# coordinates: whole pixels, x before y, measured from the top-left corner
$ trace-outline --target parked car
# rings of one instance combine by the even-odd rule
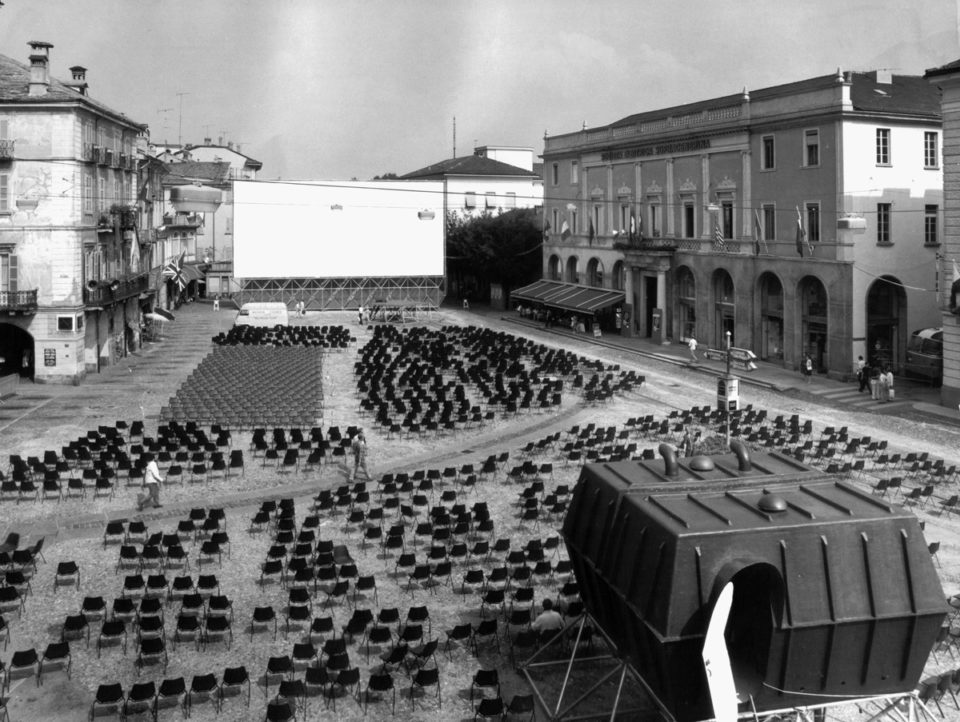
[[[924,379],[938,386],[942,381],[943,370],[942,365],[943,350],[942,345],[942,328],[926,328],[915,331],[911,336],[906,353],[906,376]]]

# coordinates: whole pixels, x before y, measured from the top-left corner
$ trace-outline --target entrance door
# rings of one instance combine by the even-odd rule
[[[645,303],[645,330],[644,335],[648,338],[652,336],[654,332],[653,323],[653,311],[657,304],[658,289],[656,276],[644,276],[643,280]]]

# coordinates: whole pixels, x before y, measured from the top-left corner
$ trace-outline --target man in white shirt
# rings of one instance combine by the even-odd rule
[[[690,354],[691,363],[698,361],[697,353],[696,353],[698,344],[696,339],[694,337],[690,337],[687,343]]]
[[[564,627],[563,618],[553,607],[553,603],[551,599],[545,599],[542,604],[543,610],[531,624],[531,628],[541,636],[550,636]]]
[[[145,493],[137,496],[137,505],[138,511],[142,511],[146,506],[161,507],[159,495],[160,485],[163,481],[160,472],[159,467],[155,459],[151,456],[145,470],[144,481]]]

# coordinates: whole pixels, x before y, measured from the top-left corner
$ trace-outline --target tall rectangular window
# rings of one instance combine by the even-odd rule
[[[776,234],[776,217],[775,206],[771,204],[766,204],[762,206],[763,232],[763,239],[767,241],[775,240]]]
[[[878,128],[876,131],[876,165],[890,165],[890,129],[884,128]]]
[[[570,230],[571,234],[575,234],[579,233],[578,216],[578,212],[575,210],[570,210]]]
[[[660,230],[660,207],[658,203],[651,203],[649,210],[650,225],[651,235],[654,237],[658,237],[661,235]]]
[[[734,239],[734,210],[732,201],[725,201],[721,203],[721,216],[722,220],[721,227],[724,239]]]
[[[629,231],[629,205],[622,202],[620,206],[619,225],[619,230],[625,232]]]
[[[939,244],[938,231],[938,206],[934,204],[925,204],[924,229],[924,243],[927,245],[935,245]]]
[[[820,228],[820,207],[819,203],[805,203],[806,219],[806,224],[807,240],[812,243],[821,241]]]
[[[90,173],[84,171],[82,174],[82,182],[83,210],[84,214],[92,214],[93,210],[93,203],[92,180]]]
[[[924,132],[924,164],[925,168],[939,168],[938,132]]]
[[[804,131],[804,160],[803,165],[807,167],[816,166],[820,165],[819,146],[819,129],[809,129]]]
[[[485,192],[485,209],[493,209],[497,207],[497,203],[496,194],[493,192]]]
[[[765,170],[775,168],[775,149],[774,136],[772,135],[762,136],[761,168]]]
[[[554,233],[559,233],[561,226],[559,219],[559,210],[555,208],[552,209],[551,228]]]
[[[579,166],[578,161],[571,161],[570,178],[570,183],[575,184],[579,183]]]
[[[476,192],[464,192],[464,208],[471,209],[476,207]]]
[[[5,173],[0,173],[0,213],[10,213],[11,209],[9,187],[9,174]]]
[[[891,220],[891,204],[887,203],[877,204],[877,243],[891,243],[891,230],[890,226]]]
[[[553,163],[551,167],[551,173],[552,185],[557,186],[559,183],[559,163]]]
[[[695,222],[695,218],[696,216],[694,202],[688,201],[683,204],[683,234],[685,238],[694,238],[696,233]]]

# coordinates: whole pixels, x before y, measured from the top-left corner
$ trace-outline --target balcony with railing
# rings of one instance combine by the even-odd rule
[[[139,273],[111,280],[89,280],[84,289],[84,303],[88,306],[104,306],[119,302],[146,292],[149,288],[149,273]]]
[[[14,156],[15,146],[15,141],[11,139],[0,139],[0,161],[5,161],[12,160]]]
[[[37,289],[32,290],[12,291],[6,291],[0,290],[0,312],[13,313],[35,313],[38,307],[37,298]]]

